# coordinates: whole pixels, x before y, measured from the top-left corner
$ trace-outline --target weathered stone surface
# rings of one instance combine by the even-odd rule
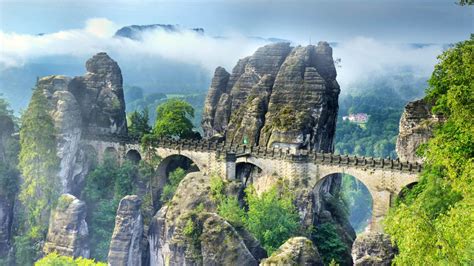
[[[294,237],[289,239],[277,250],[268,258],[262,261],[260,265],[265,266],[271,266],[290,265],[295,266],[308,265],[323,265],[321,258],[317,249],[312,242],[308,239],[304,237]]]
[[[58,201],[58,205],[52,213],[48,232],[45,244],[43,250],[46,254],[56,252],[61,255],[68,256],[89,258],[90,252],[88,245],[88,227],[85,220],[86,216],[86,208],[85,203],[81,201],[72,195],[68,194],[62,194]]]
[[[216,214],[209,214],[207,219],[204,220],[201,238],[201,252],[203,259],[203,265],[232,265],[230,264],[239,265],[258,265],[258,261],[254,258],[252,254],[248,249],[244,241],[237,231],[226,221]]]
[[[417,148],[422,144],[427,142],[433,135],[433,126],[441,121],[442,117],[436,115],[431,112],[432,105],[425,99],[409,102],[405,107],[405,109],[401,117],[399,127],[399,133],[396,145],[396,151],[398,156],[401,161],[407,161],[420,163],[424,160],[417,156],[416,153]]]
[[[124,97],[123,92],[121,71],[117,63],[105,53],[98,53],[86,62],[86,68],[88,72],[83,76],[73,78],[69,84],[68,89],[76,98],[81,108],[81,113],[84,126],[86,126],[89,133],[102,133],[127,134]]]
[[[335,125],[338,106],[337,102],[339,91],[339,86],[336,81],[336,72],[332,57],[332,49],[326,42],[320,42],[317,46],[297,47],[293,48],[287,43],[276,43],[259,48],[252,56],[240,60],[234,68],[230,78],[223,68],[217,68],[206,102],[203,115],[203,128],[205,137],[225,137],[227,142],[242,143],[245,138],[249,144],[272,147],[310,147],[319,151],[331,152],[335,129]]]
[[[56,131],[58,156],[60,160],[60,169],[58,175],[62,185],[62,193],[70,193],[79,196],[85,177],[89,171],[92,158],[88,154],[88,148],[81,145],[81,138],[86,134],[104,133],[115,134],[127,134],[124,97],[123,92],[121,71],[117,63],[104,53],[99,53],[86,62],[87,73],[83,76],[72,78],[58,75],[48,76],[38,79],[37,87],[42,90],[49,101],[50,112],[55,123]]]
[[[150,226],[149,236],[150,246],[150,265],[257,265],[259,259],[266,255],[256,239],[242,229],[237,230],[222,218],[214,213],[215,205],[210,199],[209,177],[197,172],[187,174],[180,184],[171,202],[162,208],[155,216]],[[189,233],[190,227],[194,230]],[[203,209],[197,212],[196,209]]]
[[[117,212],[114,231],[112,237],[108,258],[109,265],[120,266],[140,266],[142,261],[140,245],[140,242],[142,238],[143,230],[143,219],[140,211],[141,201],[137,195],[130,195],[124,197],[120,202]]]
[[[205,102],[204,110],[202,120],[202,126],[206,135],[204,136],[210,138],[222,131],[223,130],[218,128],[214,129],[213,126],[214,118],[216,115],[217,106],[218,107],[223,105],[218,105],[219,101],[222,97],[222,94],[226,93],[227,84],[229,80],[230,75],[223,67],[218,67],[215,71],[213,79],[210,87],[208,91],[208,95]]]
[[[366,234],[359,235],[355,241],[352,248],[352,254],[354,265],[369,266],[373,266],[377,265],[386,266],[390,265],[397,251],[392,245],[389,236],[385,234],[381,233],[364,233]]]

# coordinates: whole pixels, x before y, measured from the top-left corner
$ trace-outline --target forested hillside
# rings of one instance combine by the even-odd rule
[[[400,253],[396,256],[395,263],[399,265],[409,265],[416,262],[422,265],[471,265],[474,259],[474,118],[474,38],[472,35],[471,39],[460,43],[443,53],[439,58],[439,63],[435,68],[430,80],[426,98],[435,103],[432,112],[444,116],[446,120],[436,128],[433,138],[425,145],[418,149],[419,154],[425,157],[424,170],[420,177],[420,182],[410,190],[405,192],[387,219],[386,224],[386,230],[398,247]]]

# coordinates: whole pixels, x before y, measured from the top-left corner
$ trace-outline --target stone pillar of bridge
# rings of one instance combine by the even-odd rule
[[[391,192],[386,190],[380,191],[371,191],[372,196],[373,200],[372,219],[369,227],[369,231],[374,232],[383,232],[383,226],[382,222],[385,217],[388,213],[390,207],[391,197],[392,197]]]
[[[226,164],[225,171],[226,171],[225,175],[227,180],[234,180],[236,177],[236,154],[234,153],[227,153],[225,157]]]

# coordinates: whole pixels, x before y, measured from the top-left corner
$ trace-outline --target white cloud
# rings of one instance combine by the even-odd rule
[[[32,60],[48,56],[59,56],[64,55],[85,58],[101,51],[108,52],[122,64],[145,64],[144,59],[150,62],[158,58],[163,58],[171,61],[202,66],[211,75],[217,66],[223,66],[230,72],[238,59],[250,55],[259,47],[265,44],[265,41],[250,38],[237,34],[229,34],[227,38],[216,38],[188,30],[172,33],[161,30],[148,31],[142,35],[142,40],[138,41],[125,38],[118,38],[112,37],[119,27],[110,20],[100,18],[86,20],[84,28],[61,31],[40,36],[0,32],[0,70],[13,67],[20,67]],[[398,72],[402,69],[408,69],[415,75],[426,77],[431,73],[436,62],[436,56],[441,53],[442,49],[441,45],[433,45],[418,47],[407,45],[382,43],[370,38],[359,37],[343,43],[339,43],[334,49],[334,58],[342,58],[342,67],[338,69],[338,80],[341,85],[343,92],[357,82]]]
[[[48,56],[57,55],[88,56],[101,51],[105,51],[123,58],[133,58],[139,56],[145,56],[152,60],[154,56],[180,62],[199,65],[207,70],[212,71],[218,66],[232,67],[238,59],[252,53],[255,49],[264,44],[264,42],[244,37],[237,34],[233,34],[226,38],[215,38],[184,29],[182,31],[170,33],[163,30],[156,30],[145,32],[140,41],[123,38],[113,38],[114,34],[119,27],[109,20],[101,18],[87,20],[84,28],[61,31],[40,36],[0,32],[0,41],[1,45],[0,56],[0,69],[12,67],[20,67],[32,59]]]
[[[335,46],[333,54],[334,58],[341,58],[341,68],[338,68],[338,80],[341,86],[342,90],[347,89],[358,82],[372,79],[377,77],[397,74],[401,71],[406,70],[415,76],[422,77],[428,77],[433,70],[433,68],[437,61],[437,57],[442,51],[442,45],[425,45],[421,46],[402,44],[390,44],[379,42],[371,38],[359,37]]]

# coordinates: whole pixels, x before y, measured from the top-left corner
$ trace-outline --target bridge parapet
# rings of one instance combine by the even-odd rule
[[[287,160],[295,162],[311,162],[317,164],[326,164],[356,167],[371,169],[385,169],[394,171],[409,172],[415,173],[421,171],[423,167],[420,163],[403,162],[398,159],[389,159],[369,157],[363,157],[316,152],[304,149],[277,148],[261,146],[252,146],[222,142],[218,142],[206,140],[161,138],[156,138],[151,143],[152,146],[171,149],[196,151],[203,152],[216,152],[217,155],[225,155],[229,153],[236,154],[237,157],[251,156],[259,158],[282,160]],[[112,134],[100,135],[96,134],[94,135],[88,135],[84,136],[85,139],[100,140],[110,142],[116,142],[130,144],[136,144],[141,143],[139,139],[124,135],[110,135]]]

